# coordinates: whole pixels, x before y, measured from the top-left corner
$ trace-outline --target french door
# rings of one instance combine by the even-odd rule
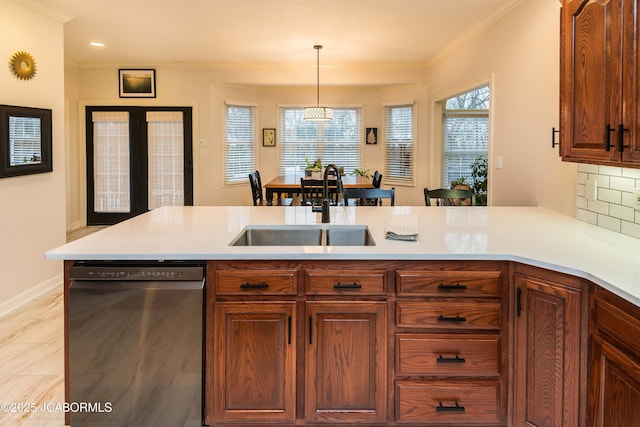
[[[192,111],[190,107],[173,107],[87,106],[86,111],[87,200],[87,225],[111,225],[155,208],[168,205],[193,205]]]

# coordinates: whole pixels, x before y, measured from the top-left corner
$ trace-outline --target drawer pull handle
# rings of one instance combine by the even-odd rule
[[[437,320],[443,322],[466,322],[466,318],[458,316],[457,314],[455,317],[446,317],[440,314]]]
[[[341,283],[339,282],[334,284],[334,289],[358,289],[362,288],[362,285],[356,282],[350,283]]]
[[[441,401],[439,404],[436,408],[436,411],[441,412],[464,412],[466,407],[459,405],[458,401],[457,403],[456,401],[455,406],[444,406]]]
[[[269,287],[269,284],[265,282],[261,282],[263,283],[245,283],[240,285],[241,290],[242,289],[264,289]]]
[[[449,357],[449,358],[441,356],[440,354],[436,360],[439,363],[464,363],[466,362],[465,358],[462,358],[457,355],[454,357]]]
[[[458,283],[454,284],[447,284],[441,283],[438,285],[438,289],[443,290],[464,290],[468,289],[466,285],[462,285]]]

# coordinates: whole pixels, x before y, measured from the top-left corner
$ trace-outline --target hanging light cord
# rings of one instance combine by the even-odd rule
[[[322,45],[314,45],[314,49],[316,49],[317,53],[317,106],[319,106],[319,50],[322,49]]]

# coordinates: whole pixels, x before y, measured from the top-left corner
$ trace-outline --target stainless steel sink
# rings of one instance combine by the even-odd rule
[[[326,236],[326,244],[329,246],[374,246],[375,243],[367,226],[335,226],[326,228],[325,232]]]
[[[375,243],[367,226],[353,225],[337,226],[307,226],[303,225],[297,226],[256,226],[247,226],[230,244],[230,246],[374,246]]]
[[[323,230],[319,228],[284,226],[248,226],[230,244],[230,246],[317,246],[322,245]]]

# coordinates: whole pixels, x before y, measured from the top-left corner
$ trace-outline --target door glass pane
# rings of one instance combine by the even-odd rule
[[[183,112],[147,112],[148,154],[148,208],[153,209],[163,206],[184,206],[184,145]]]
[[[110,212],[130,212],[131,208],[130,197],[130,161],[129,138],[129,112],[93,112],[92,117],[94,129],[94,141],[94,211],[103,213]]]

